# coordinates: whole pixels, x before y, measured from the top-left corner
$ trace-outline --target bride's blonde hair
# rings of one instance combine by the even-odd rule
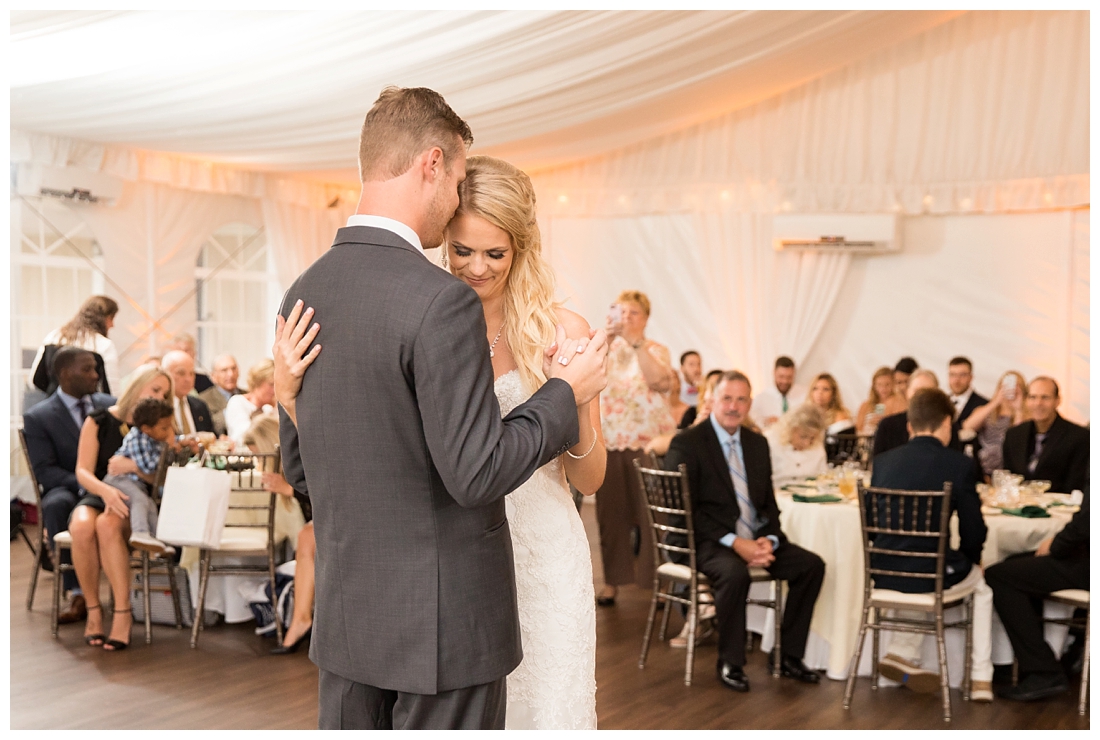
[[[554,298],[555,287],[553,272],[542,256],[540,233],[536,218],[536,195],[530,179],[523,171],[500,159],[477,154],[466,160],[466,178],[458,187],[460,203],[456,213],[478,216],[509,234],[513,254],[504,297],[504,337],[517,364],[521,380],[528,391],[533,392],[546,382],[542,364],[544,350],[554,339],[557,320]],[[450,270],[447,258],[448,244],[443,253],[444,265]]]

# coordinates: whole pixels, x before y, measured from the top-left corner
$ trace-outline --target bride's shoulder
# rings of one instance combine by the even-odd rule
[[[590,330],[589,324],[580,314],[558,305],[554,310],[557,322],[563,325],[565,329],[567,337],[574,338],[588,337]]]

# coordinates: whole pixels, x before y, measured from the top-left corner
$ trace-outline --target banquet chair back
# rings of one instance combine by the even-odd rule
[[[36,522],[33,526],[32,535],[28,535],[25,529],[21,526],[20,533],[33,553],[33,568],[26,601],[27,611],[32,608],[39,572],[45,569],[42,561],[43,557],[48,558],[56,578],[60,584],[60,571],[59,558],[55,557],[51,548],[46,545],[44,538],[44,524],[41,498],[43,493],[37,481],[23,429],[19,429],[18,433],[20,445],[28,471],[35,498],[36,514]],[[57,632],[55,622],[53,630],[54,637]],[[66,566],[65,570],[70,570],[72,566]]]
[[[645,459],[633,461],[639,486],[645,498],[648,523],[652,530],[655,568],[653,592],[638,667],[644,668],[653,631],[658,603],[663,601],[665,610],[657,639],[665,641],[672,602],[686,606],[688,628],[685,685],[691,686],[694,662],[695,640],[699,620],[700,594],[709,590],[710,584],[706,576],[698,571],[691,497],[685,465],[681,464],[675,473],[644,466]],[[772,599],[750,599],[746,602],[776,610],[776,633],[773,676],[778,677],[780,664],[781,584],[764,569],[750,568],[751,582],[774,582]],[[686,598],[673,592],[676,585],[687,586]]]
[[[827,460],[830,464],[838,465],[848,462],[857,462],[864,471],[869,467],[872,455],[874,436],[852,432],[842,432],[835,434],[827,435],[825,441]]]
[[[1082,589],[1065,589],[1053,592],[1046,596],[1046,600],[1083,610],[1087,613],[1083,620],[1072,616],[1064,618],[1050,617],[1044,617],[1044,621],[1051,623],[1072,627],[1084,628],[1085,632],[1081,681],[1078,706],[1078,713],[1083,716],[1087,713],[1090,658],[1089,654],[1090,648],[1091,615],[1090,602],[1090,591]],[[1016,665],[1014,660],[1014,678],[1015,680]]]
[[[199,586],[191,637],[191,648],[197,647],[199,635],[203,628],[202,617],[209,577],[213,575],[249,575],[264,574],[268,577],[272,595],[276,594],[275,511],[278,494],[264,489],[262,479],[264,473],[282,473],[280,452],[277,447],[274,453],[258,453],[215,456],[216,467],[227,469],[231,475],[231,500],[220,544],[216,550],[204,548],[200,550],[199,569]],[[216,565],[212,563],[214,556],[255,554],[266,553],[266,565]],[[278,645],[282,643],[282,622],[278,617],[275,621]]]
[[[880,630],[934,635],[937,642],[943,716],[946,723],[951,717],[944,630],[948,628],[966,629],[963,687],[964,698],[969,698],[972,644],[973,585],[944,588],[944,569],[951,511],[951,482],[946,482],[942,491],[911,491],[860,486],[858,494],[864,561],[864,597],[856,652],[850,665],[843,707],[849,709],[866,632],[872,630],[873,650],[871,675],[872,689],[877,689]],[[923,590],[915,593],[875,588],[873,579],[876,575],[915,580]],[[872,565],[874,555],[928,561],[931,567],[917,571]],[[964,606],[964,617],[950,623],[944,623],[944,609],[957,605]],[[932,622],[892,614],[886,610],[907,610],[931,613]],[[934,548],[919,547],[922,541],[930,542]]]

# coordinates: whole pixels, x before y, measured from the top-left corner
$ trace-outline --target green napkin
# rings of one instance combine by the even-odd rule
[[[829,503],[843,501],[842,497],[829,494],[814,495],[800,494],[795,493],[791,499],[796,502],[813,503]]]
[[[1001,511],[1005,514],[1027,518],[1050,518],[1051,515],[1041,507],[1032,505],[1019,508],[1002,508]]]

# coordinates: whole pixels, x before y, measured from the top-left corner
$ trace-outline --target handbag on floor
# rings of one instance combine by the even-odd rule
[[[152,624],[175,626],[175,614],[167,573],[150,573],[150,614]],[[194,610],[192,606],[188,572],[182,568],[175,568],[176,584],[180,599],[182,623],[186,628],[192,626]],[[144,601],[142,585],[142,574],[139,569],[134,575],[131,599],[134,623],[139,625],[144,619]],[[216,612],[204,609],[203,626],[212,626],[217,623],[220,615]]]

